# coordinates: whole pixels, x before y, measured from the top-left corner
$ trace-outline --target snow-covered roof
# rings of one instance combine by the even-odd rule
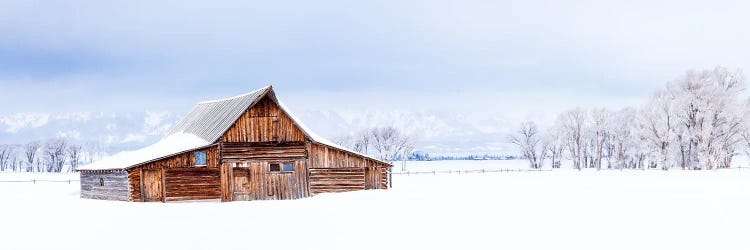
[[[121,152],[101,160],[78,168],[78,170],[100,170],[123,169],[153,160],[162,158],[182,152],[204,147],[211,145],[212,143],[192,134],[179,133],[167,136],[156,143],[141,149],[130,151]]]
[[[209,146],[218,142],[221,137],[237,120],[245,112],[260,99],[270,93],[273,100],[277,102],[283,112],[285,112],[311,141],[342,150],[383,163],[387,163],[346,148],[330,141],[316,134],[303,123],[280,101],[276,99],[271,86],[270,85],[246,94],[224,99],[201,102],[169,131],[159,142],[139,150],[122,152],[93,163],[78,168],[78,170],[103,170],[124,169],[176,154]]]

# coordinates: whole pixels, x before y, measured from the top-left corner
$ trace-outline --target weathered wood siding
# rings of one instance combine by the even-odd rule
[[[154,172],[144,181],[143,175],[143,171],[161,171],[165,169],[180,168],[212,169],[218,173],[218,168],[220,160],[219,149],[218,145],[183,153],[134,167],[127,170],[129,174],[130,198],[133,201],[163,201],[164,199],[166,190],[163,182],[164,178],[158,178]],[[194,155],[196,151],[206,151],[207,161],[207,166],[203,167],[195,166],[195,159]],[[156,192],[158,188],[162,188],[161,196],[155,196],[152,192],[147,198],[144,194],[145,188],[151,188],[151,191]],[[158,181],[162,183],[154,183]]]
[[[365,183],[366,189],[387,189],[388,169],[383,167],[367,167],[365,170]]]
[[[308,143],[309,156],[311,192],[314,194],[326,192],[335,192],[350,191],[368,189],[384,189],[388,187],[388,172],[391,165],[360,156],[340,149],[317,143]],[[347,169],[338,172],[334,171],[323,171],[326,169]]]
[[[249,160],[262,160],[285,159],[295,159],[293,160],[304,159],[307,157],[307,150],[304,143],[302,142],[278,143],[251,143],[242,142],[238,143],[221,143],[221,156],[224,162],[241,162]]]
[[[166,201],[204,200],[207,199],[220,199],[221,197],[219,169],[211,168],[201,167],[203,168],[166,168],[164,174],[164,194]]]
[[[124,171],[80,171],[80,178],[81,190],[80,194],[82,198],[95,199],[109,200],[130,201],[130,195],[128,177],[128,172]]]
[[[164,195],[163,176],[164,172],[163,169],[143,169],[141,175],[142,176],[141,181],[141,190],[144,202],[164,201]]]
[[[309,168],[310,174],[309,178],[310,186],[310,191],[313,195],[316,194],[330,192],[339,192],[363,190],[365,189],[365,168]]]
[[[377,167],[390,167],[390,165],[355,154],[336,148],[317,143],[309,143],[309,159],[311,168],[354,168]]]
[[[239,118],[222,137],[222,142],[301,142],[305,141],[305,135],[279,107],[270,97],[265,96]]]
[[[307,178],[307,169],[305,160],[290,160],[286,161],[276,161],[272,162],[264,161],[258,161],[235,163],[227,163],[231,166],[232,174],[231,186],[232,200],[238,201],[257,200],[272,200],[297,199],[310,196]],[[270,172],[268,165],[271,163],[278,163],[282,164],[284,162],[294,162],[294,172]]]

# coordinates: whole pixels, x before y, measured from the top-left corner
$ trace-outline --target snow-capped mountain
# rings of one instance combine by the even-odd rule
[[[482,116],[449,112],[421,112],[398,110],[380,111],[382,110],[367,111],[295,110],[295,112],[307,126],[322,135],[330,138],[357,132],[367,128],[382,126],[393,126],[416,138],[418,150],[436,154],[446,155],[498,153],[507,153],[509,149],[505,138],[514,124],[505,117],[476,118]],[[140,148],[156,141],[175,123],[179,120],[180,113],[164,111],[157,112],[146,111],[126,113],[99,113],[83,112],[54,114],[46,113],[17,113],[0,116],[0,143],[20,144],[33,140],[42,140],[55,137],[64,137],[77,142],[99,141],[103,143],[109,152]]]

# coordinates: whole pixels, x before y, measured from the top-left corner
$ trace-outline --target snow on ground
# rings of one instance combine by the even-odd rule
[[[711,171],[650,171],[634,170],[578,171],[563,169],[543,172],[514,172],[471,174],[446,174],[394,175],[394,189],[331,194],[291,201],[152,203],[133,203],[79,199],[79,185],[63,183],[0,183],[0,233],[2,249],[238,249],[261,248],[288,249],[595,249],[750,249],[748,234],[750,227],[750,169],[738,169]]]

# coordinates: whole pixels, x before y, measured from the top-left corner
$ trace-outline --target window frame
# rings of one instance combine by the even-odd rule
[[[195,151],[194,154],[194,163],[196,167],[207,167],[208,165],[208,158],[207,151]],[[201,154],[203,155],[204,163],[205,164],[199,164],[198,159],[198,155]]]
[[[267,163],[269,173],[276,174],[290,174],[295,172],[294,169],[294,164],[296,164],[292,161],[277,161],[273,162],[268,162],[268,165]],[[283,166],[287,164],[291,164],[292,166],[292,170],[290,171],[286,171]],[[273,165],[277,165],[279,166],[278,171],[273,171],[271,167]]]
[[[294,171],[294,164],[295,166],[294,162],[284,162],[280,164],[281,166],[281,172],[288,173],[293,173]],[[291,170],[289,171],[286,170],[285,167],[288,164],[292,165],[291,166]]]

